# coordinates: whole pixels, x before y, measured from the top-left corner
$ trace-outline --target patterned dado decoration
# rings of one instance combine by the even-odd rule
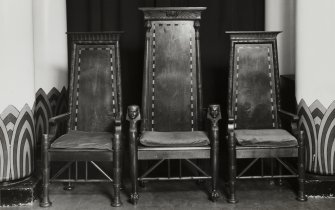
[[[67,97],[68,93],[65,87],[60,92],[54,87],[47,95],[41,88],[36,92],[35,104],[32,110],[28,105],[24,106],[21,111],[17,110],[14,106],[10,105],[0,114],[0,182],[16,180],[29,176],[34,170],[34,164],[36,156],[39,152],[36,147],[41,140],[42,134],[48,132],[48,120],[49,118],[67,111]]]
[[[65,87],[64,86],[60,93],[56,88],[52,88],[48,94],[46,94],[44,90],[40,88],[36,93],[35,96],[35,104],[34,115],[35,123],[36,141],[38,145],[40,144],[42,136],[42,134],[47,133],[48,133],[49,129],[49,124],[48,119],[54,116],[67,112],[68,108],[68,95],[67,91]]]
[[[335,175],[335,100],[327,109],[317,100],[308,107],[305,101],[301,100],[298,107],[298,114],[300,118],[299,124],[300,128],[305,131],[306,141],[306,170],[313,173],[324,175]]]
[[[15,180],[25,177],[29,175],[33,172],[34,168],[34,151],[35,147],[34,128],[34,121],[33,114],[30,107],[26,104],[21,111],[17,110],[14,106],[8,106],[0,115],[0,182],[4,181],[8,181]]]

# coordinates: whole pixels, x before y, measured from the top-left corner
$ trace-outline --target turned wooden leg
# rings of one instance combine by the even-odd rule
[[[218,142],[219,136],[219,132],[218,127],[217,125],[212,127],[212,151],[211,149],[212,155],[212,187],[211,198],[213,202],[217,201],[219,197],[219,194],[217,190],[218,169],[218,163],[219,145],[219,140]]]
[[[229,135],[228,139],[229,145],[228,151],[229,159],[229,191],[228,202],[231,203],[236,203],[238,202],[236,198],[235,190],[236,178],[236,156],[234,132],[230,132]]]
[[[48,153],[49,143],[49,138],[48,134],[44,134],[42,140],[42,174],[43,178],[42,185],[42,199],[40,203],[40,206],[43,207],[50,207],[52,203],[50,202],[49,197],[49,183],[50,169]]]
[[[130,196],[130,200],[132,204],[137,204],[139,198],[138,191],[138,180],[137,182],[138,174],[138,166],[137,153],[137,149],[136,136],[133,132],[133,134],[130,139],[130,153],[131,171],[130,169],[131,174],[130,174],[132,185],[132,191]]]
[[[298,157],[298,181],[299,187],[297,200],[300,201],[307,201],[307,196],[306,198],[304,189],[305,175],[305,149],[304,136],[304,132],[302,131],[301,130],[299,134],[299,138]]]
[[[73,184],[71,183],[73,182],[68,181],[70,182],[67,182],[63,188],[63,190],[68,191],[72,191],[74,188]],[[70,181],[71,177],[71,169],[72,163],[68,168],[68,178]]]
[[[140,116],[139,107],[135,105],[131,105],[133,106],[128,106],[127,113],[127,119],[130,123],[129,128],[129,140],[130,148],[129,146],[130,152],[130,175],[132,186],[132,191],[130,196],[130,200],[132,204],[137,204],[139,198],[138,191],[138,167],[137,136],[137,129],[136,122],[140,120]]]
[[[283,171],[281,163],[278,164],[279,170],[279,175],[282,176],[282,169]],[[278,185],[281,186],[283,185],[283,181],[281,176],[278,180]]]
[[[212,170],[212,185],[211,200],[214,202],[218,200],[219,196],[219,194],[217,190],[218,168],[218,164],[219,144],[219,129],[218,122],[221,118],[221,114],[220,107],[218,104],[210,104],[208,108],[207,117],[211,122],[211,132],[210,130],[211,136],[211,150]]]
[[[116,132],[114,140],[115,141],[114,145],[113,164],[113,178],[114,198],[112,204],[112,206],[117,207],[121,206],[122,204],[120,197],[121,182],[122,168],[121,169],[122,161],[122,157],[121,140],[121,136],[118,132],[117,134]]]

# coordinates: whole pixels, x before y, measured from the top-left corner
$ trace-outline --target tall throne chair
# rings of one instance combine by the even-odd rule
[[[69,89],[69,112],[49,119],[50,128],[49,132],[43,135],[42,146],[42,166],[43,178],[41,207],[47,207],[51,205],[49,198],[49,182],[63,182],[67,183],[65,190],[72,190],[72,182],[108,182],[112,183],[114,195],[112,199],[112,206],[121,206],[120,194],[121,180],[121,159],[122,145],[121,130],[122,108],[121,85],[121,76],[119,42],[121,32],[93,32],[83,33],[80,32],[76,33],[68,33],[68,37],[72,53],[71,56],[71,67]],[[50,177],[50,162],[57,162],[55,161],[67,163],[63,166]],[[95,168],[97,172],[101,172],[101,178],[92,177],[89,173],[89,166]],[[58,136],[59,128],[63,128],[67,122],[67,130],[64,135]],[[84,162],[85,169],[83,170],[78,163]],[[112,175],[108,174],[109,168],[113,170]],[[103,166],[100,162],[105,162]]]
[[[235,204],[237,200],[235,191],[236,179],[249,179],[253,178],[266,179],[278,179],[280,184],[282,178],[297,177],[299,185],[297,200],[305,202],[304,185],[305,172],[304,165],[305,163],[304,132],[298,129],[298,116],[281,109],[280,100],[279,68],[278,64],[277,43],[276,37],[281,32],[227,32],[230,37],[231,50],[230,55],[229,87],[228,100],[228,145],[229,167],[229,186],[228,201]],[[238,174],[236,161],[241,159],[248,159],[252,161],[244,168],[238,168]],[[260,173],[250,173],[259,162]],[[292,165],[293,162],[297,163],[297,166]]]
[[[162,181],[179,180],[208,179],[212,180],[212,189],[210,197],[215,201],[218,197],[217,184],[218,140],[218,121],[221,117],[219,105],[209,105],[207,117],[211,125],[208,132],[204,132],[204,120],[207,109],[203,110],[201,80],[199,32],[201,12],[207,8],[139,8],[144,14],[146,31],[142,102],[142,109],[141,114],[139,106],[133,105],[128,107],[127,119],[130,123],[129,135],[132,189],[130,199],[132,203],[136,204],[138,200],[138,182],[142,183],[153,180]],[[212,168],[209,173],[197,165],[196,159],[210,159]],[[151,160],[152,166],[147,166],[147,171],[140,175],[138,171],[138,164],[140,160]],[[162,166],[167,166],[167,176],[152,176],[153,170]],[[186,176],[181,172],[185,165],[193,167],[193,175]],[[174,175],[178,168],[169,165],[174,160],[179,161],[179,175]],[[137,122],[141,122],[139,131]]]

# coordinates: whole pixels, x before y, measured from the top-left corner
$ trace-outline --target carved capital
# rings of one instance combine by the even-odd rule
[[[179,11],[173,10],[167,10],[166,13],[166,17],[178,17],[179,13]]]
[[[217,126],[217,122],[221,119],[221,116],[220,105],[216,104],[213,104],[208,107],[207,117],[210,121],[211,120],[213,126]]]
[[[139,120],[140,120],[141,116],[140,118],[140,113],[139,106],[135,105],[130,105],[132,106],[128,106],[127,110],[127,114],[126,118],[128,121],[132,121],[135,122]]]

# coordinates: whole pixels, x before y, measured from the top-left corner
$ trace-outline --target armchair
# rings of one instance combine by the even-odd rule
[[[228,202],[233,203],[237,202],[235,191],[235,187],[236,179],[251,178],[279,178],[298,177],[299,188],[297,199],[300,201],[305,201],[304,186],[305,171],[304,167],[305,161],[304,135],[302,130],[298,130],[298,117],[294,114],[281,110],[280,106],[278,61],[276,36],[280,32],[227,32],[230,37],[231,48],[230,59],[229,89],[228,104],[228,134],[227,138],[228,142],[229,168],[229,189]],[[261,161],[261,167],[262,171],[261,175],[253,175],[245,176],[246,173],[258,160]],[[237,174],[237,166],[236,161],[240,159],[252,159],[251,163]],[[282,158],[293,158],[297,158],[297,167],[290,167],[289,163],[285,162]],[[287,119],[291,120],[291,129],[288,131],[282,128],[282,121]],[[276,174],[273,173],[275,169],[273,160],[277,160],[279,172]],[[262,163],[264,158],[270,158],[272,162],[268,165]],[[267,165],[272,174],[265,175],[263,170]],[[288,174],[282,174],[282,166],[290,173]]]
[[[142,101],[142,113],[137,105],[128,106],[127,119],[130,123],[129,135],[130,151],[130,167],[132,186],[130,199],[133,204],[138,203],[138,182],[157,180],[161,181],[182,180],[201,180],[210,179],[212,183],[211,200],[216,201],[219,196],[217,189],[218,148],[219,144],[218,122],[221,118],[220,105],[209,105],[207,117],[211,123],[211,129],[207,134],[204,130],[203,117],[200,61],[199,38],[200,14],[206,8],[140,8],[144,13],[146,30],[145,59]],[[149,175],[163,162],[167,162],[167,176],[154,177]],[[145,173],[139,175],[138,166],[140,160],[157,160]],[[211,159],[211,167],[210,175],[195,163],[195,159]],[[179,160],[179,175],[175,176],[171,173],[170,160]],[[182,173],[183,164],[192,167],[196,173],[188,176]],[[138,131],[138,122],[142,123]]]
[[[64,188],[71,191],[72,187],[71,182],[113,182],[114,196],[112,200],[112,206],[121,206],[120,194],[121,176],[121,155],[122,149],[121,126],[122,115],[121,94],[121,87],[119,42],[120,32],[102,32],[100,33],[68,33],[70,43],[72,48],[71,71],[69,89],[69,113],[57,116],[49,119],[50,127],[50,131],[43,135],[42,146],[42,171],[43,175],[41,207],[47,207],[51,205],[49,198],[49,182],[64,182],[69,184]],[[67,163],[56,173],[50,178],[50,161],[66,161]],[[98,170],[106,179],[90,179],[88,172],[88,164],[90,164]],[[96,161],[101,161],[112,162],[110,165],[113,170],[113,176],[108,175]],[[67,120],[67,133],[60,136],[57,135],[58,125]],[[78,161],[82,161],[86,164],[84,177],[78,173]],[[62,178],[61,173],[68,171],[68,178]]]

